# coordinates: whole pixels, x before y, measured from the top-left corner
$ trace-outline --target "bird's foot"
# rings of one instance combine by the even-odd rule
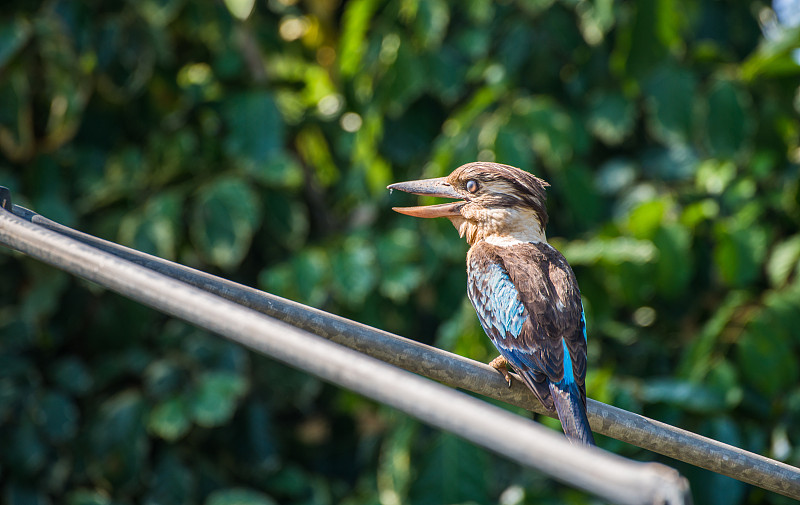
[[[489,365],[497,370],[502,374],[505,379],[507,383],[509,388],[510,388],[512,384],[511,377],[508,371],[507,365],[508,365],[506,358],[500,355],[489,363]]]

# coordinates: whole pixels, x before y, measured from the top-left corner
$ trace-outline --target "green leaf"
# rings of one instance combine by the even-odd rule
[[[144,388],[147,394],[152,397],[160,399],[176,391],[183,385],[185,373],[175,359],[164,358],[154,361],[148,365],[143,374]]]
[[[15,19],[8,19],[0,24],[0,69],[3,69],[6,65],[28,41],[33,31],[28,21],[21,17]]]
[[[346,240],[341,248],[331,258],[332,275],[335,289],[340,299],[345,303],[352,306],[360,306],[377,283],[376,259],[375,248],[365,240],[361,240],[355,237],[351,237]]]
[[[497,160],[502,160],[503,164],[508,164],[526,170],[532,170],[534,167],[534,160],[533,153],[530,147],[527,136],[524,132],[517,131],[510,128],[502,128],[497,134],[495,140],[494,151]]]
[[[57,443],[66,441],[74,437],[78,429],[79,416],[80,416],[78,408],[70,398],[60,393],[51,391],[45,394],[37,405],[37,421],[50,440]]]
[[[448,4],[443,0],[428,0],[419,2],[415,19],[413,25],[416,37],[420,40],[422,47],[429,50],[438,47],[446,34],[450,18],[450,13]]]
[[[707,105],[706,127],[707,141],[712,154],[718,158],[733,158],[747,147],[747,141],[753,126],[753,119],[749,109],[750,99],[741,88],[731,81],[727,80],[719,80],[713,86],[706,101]]]
[[[215,184],[203,186],[194,202],[190,231],[193,241],[207,261],[226,269],[232,268],[239,264],[248,251],[253,235],[261,220],[259,201],[253,189],[241,180],[228,178],[217,179]]]
[[[6,449],[4,458],[16,462],[16,470],[20,472],[24,475],[33,475],[44,467],[47,462],[48,452],[48,448],[32,422],[28,419],[23,418],[23,423],[10,429],[8,438],[9,442]]]
[[[199,502],[196,496],[198,489],[198,480],[202,477],[195,473],[196,467],[191,466],[194,461],[190,457],[185,463],[179,451],[166,450],[161,452],[159,459],[154,466],[147,495],[143,502],[147,504],[170,505],[181,505]]]
[[[800,235],[796,235],[778,244],[773,248],[767,263],[767,276],[770,282],[773,287],[780,287],[786,284],[793,273],[797,273],[800,268]]]
[[[264,224],[265,232],[256,238],[256,243],[267,250],[279,247],[283,247],[293,250],[299,249],[305,243],[309,230],[309,214],[305,205],[292,195],[284,191],[269,190],[262,193],[262,199],[264,207]]]
[[[267,162],[279,153],[284,143],[284,124],[274,100],[269,92],[262,91],[250,91],[228,96],[220,105],[222,118],[230,132],[223,138],[223,143],[226,153],[230,156],[243,160],[247,164],[259,165]]]
[[[572,157],[577,134],[570,116],[555,102],[549,98],[538,97],[519,100],[515,107],[515,111],[523,121],[531,135],[531,144],[534,150],[548,166],[555,168],[563,167]]]
[[[84,489],[79,489],[70,492],[67,496],[66,501],[66,505],[112,505],[113,503],[107,495],[99,491]]]
[[[183,195],[177,192],[166,192],[158,195],[148,200],[143,209],[134,212],[125,217],[120,224],[119,239],[121,243],[126,244],[135,249],[168,259],[175,260],[177,249],[180,237],[179,232],[182,215]]]
[[[798,367],[793,350],[789,343],[780,333],[776,333],[765,318],[759,317],[750,322],[737,343],[737,356],[739,365],[747,381],[759,391],[769,397],[783,396],[798,381]]]
[[[279,264],[263,270],[259,274],[259,286],[265,291],[313,306],[318,306],[322,304],[328,295],[328,284],[331,274],[330,261],[325,251],[320,248],[307,248],[296,256],[290,261]]]
[[[91,479],[105,481],[116,487],[132,486],[138,483],[146,464],[146,459],[151,446],[145,429],[144,416],[144,404],[140,392],[133,390],[119,392],[101,404],[87,432],[89,436],[89,445],[85,456],[88,463],[87,472]]]
[[[54,366],[53,373],[53,379],[63,391],[70,393],[76,396],[83,396],[90,392],[94,382],[93,378],[88,367],[78,357],[68,356],[58,361]]]
[[[657,199],[646,201],[633,208],[628,216],[627,226],[633,236],[638,239],[651,239],[662,225],[667,209],[668,202],[662,199]]]
[[[343,25],[338,48],[340,69],[343,76],[348,77],[355,75],[361,68],[362,59],[367,49],[369,39],[366,36],[373,14],[382,3],[377,0],[355,0],[347,3],[343,15]]]
[[[764,38],[758,48],[744,62],[741,66],[741,75],[747,82],[760,78],[767,78],[779,76],[790,76],[800,73],[800,65],[797,64],[795,52],[800,44],[800,25],[791,27],[784,25],[777,27],[778,32],[776,37]]]
[[[750,302],[750,298],[742,291],[731,291],[722,302],[716,308],[711,317],[707,320],[702,328],[684,351],[680,364],[677,370],[677,375],[690,381],[699,381],[705,378],[707,373],[711,370],[715,347],[720,340],[723,332],[736,314],[745,304]]]
[[[697,486],[695,493],[695,500],[699,503],[714,505],[725,505],[743,502],[749,487],[743,482],[721,474],[712,472],[704,474],[703,486]],[[741,431],[735,420],[727,417],[714,417],[707,423],[707,427],[699,432],[723,443],[742,448],[743,443]]]
[[[590,101],[589,115],[587,122],[589,130],[604,143],[610,146],[618,145],[628,137],[633,129],[635,118],[635,111],[634,104],[626,99],[624,95],[612,92],[595,95]]]
[[[660,293],[669,298],[675,298],[683,295],[690,282],[693,270],[691,250],[691,235],[687,229],[680,225],[672,224],[658,229],[653,238],[653,243],[659,252],[656,264],[656,283]]]
[[[3,495],[3,503],[10,505],[51,505],[51,501],[43,491],[37,491],[20,485],[13,482],[5,488]]]
[[[732,286],[739,287],[748,285],[757,279],[761,272],[761,266],[766,253],[767,234],[765,229],[758,227],[728,230],[721,225],[717,231],[717,245],[713,252],[714,262],[725,282]]]
[[[192,396],[189,402],[189,408],[192,417],[199,426],[212,427],[223,425],[231,419],[241,399],[247,391],[249,385],[245,378],[237,374],[229,372],[207,372],[200,376]]]
[[[669,51],[677,48],[684,43],[680,32],[685,21],[685,17],[681,15],[682,9],[678,4],[678,0],[655,0],[632,5],[633,19],[622,25],[612,57],[611,64],[616,71],[639,80],[659,63],[667,59]]]
[[[204,503],[206,505],[278,505],[273,499],[266,495],[257,491],[243,488],[229,488],[216,491],[210,494]]]
[[[656,70],[646,81],[644,87],[645,98],[646,124],[651,135],[665,145],[684,144],[690,142],[694,116],[694,107],[696,88],[696,78],[689,70],[665,66]]]
[[[233,16],[241,20],[246,20],[250,15],[253,9],[256,0],[224,0],[225,5]]]
[[[570,263],[574,265],[591,265],[601,261],[617,264],[627,262],[643,264],[653,262],[658,256],[658,251],[652,242],[647,240],[637,240],[627,237],[619,237],[615,238],[594,238],[586,241],[578,240],[568,242],[559,248]]]
[[[406,300],[412,291],[416,289],[424,279],[423,271],[416,261],[419,257],[419,235],[411,230],[396,228],[378,238],[377,249],[377,258],[381,268],[380,281],[380,293],[396,302],[402,302]]]
[[[170,442],[176,441],[185,435],[189,430],[191,426],[191,421],[186,403],[181,397],[176,397],[161,402],[152,408],[149,415],[147,424],[149,431],[161,438]]]
[[[735,180],[737,173],[737,169],[734,163],[729,161],[722,162],[714,159],[710,159],[702,161],[696,171],[696,182],[699,187],[711,195],[718,195],[723,193]]]
[[[379,492],[385,502],[408,503],[408,490],[413,478],[411,461],[414,437],[419,434],[419,422],[407,416],[396,415],[393,424],[393,428],[386,436],[381,447],[377,471],[377,483]]]
[[[435,442],[421,459],[422,463],[417,477],[411,485],[409,502],[419,505],[437,505],[447,503],[462,503],[468,501],[482,503],[487,501],[490,477],[486,454],[479,448],[451,434],[442,432],[438,434]]]
[[[303,175],[302,168],[298,160],[294,156],[284,153],[271,157],[267,163],[261,164],[250,168],[247,173],[255,178],[259,182],[269,187],[295,189],[300,188],[303,182]]]
[[[727,404],[724,392],[700,384],[667,378],[649,380],[642,385],[640,393],[644,401],[652,403],[661,402],[677,406],[686,410],[705,414],[716,413],[726,410]]]

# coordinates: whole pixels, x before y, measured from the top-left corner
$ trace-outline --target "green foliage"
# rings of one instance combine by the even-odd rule
[[[465,297],[464,244],[448,223],[416,220],[390,212],[413,198],[384,191],[388,182],[444,175],[464,161],[495,160],[529,170],[551,182],[549,238],[571,261],[581,285],[589,328],[589,396],[794,464],[800,464],[800,337],[800,104],[797,85],[800,27],[783,26],[764,3],[705,0],[346,1],[193,2],[170,0],[113,3],[50,0],[43,2],[12,1],[0,16],[0,184],[10,187],[16,202],[70,226],[487,362],[495,355]],[[0,332],[0,501],[11,504],[203,504],[590,503],[592,499],[375,404],[24,258],[2,254]],[[781,498],[682,464],[699,503],[784,503]],[[655,456],[609,440],[600,441],[614,452],[647,461]]]

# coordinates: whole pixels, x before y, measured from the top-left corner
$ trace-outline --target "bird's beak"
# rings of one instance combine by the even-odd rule
[[[397,183],[386,186],[390,190],[397,190],[413,194],[449,198],[461,199],[462,197],[444,177],[430,179],[420,180]],[[454,202],[434,205],[411,207],[393,207],[392,210],[410,216],[423,218],[450,217],[461,216],[459,211],[465,202],[462,200]]]

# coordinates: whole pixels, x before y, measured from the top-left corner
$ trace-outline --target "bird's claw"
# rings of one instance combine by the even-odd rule
[[[506,359],[501,355],[500,355],[489,363],[489,365],[497,370],[502,374],[505,379],[510,389],[512,385],[511,377],[508,371],[507,365],[508,363]]]

